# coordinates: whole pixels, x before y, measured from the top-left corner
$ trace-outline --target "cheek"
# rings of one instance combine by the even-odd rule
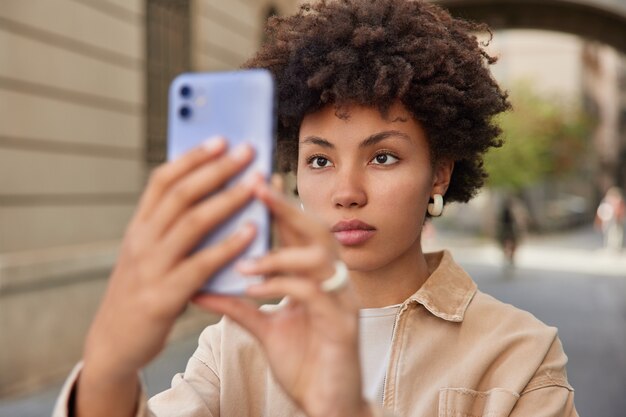
[[[414,224],[420,224],[426,210],[426,205],[420,197],[414,194],[408,194],[400,196],[399,194],[395,193],[390,196],[391,201],[387,204],[384,205],[383,214],[396,224],[401,228],[406,227],[410,227]]]
[[[380,201],[376,203],[383,205],[389,205],[395,209],[402,210],[420,215],[420,210],[425,210],[430,194],[431,189],[429,179],[422,175],[415,173],[409,173],[404,175],[396,175],[392,178],[382,178],[377,182],[376,187],[377,191],[373,197]]]
[[[369,201],[377,207],[378,218],[387,224],[386,229],[394,236],[400,240],[412,240],[420,234],[425,217],[430,192],[428,180],[420,178],[418,180],[414,177],[409,179],[397,179],[394,181],[387,181],[377,194],[376,201]]]

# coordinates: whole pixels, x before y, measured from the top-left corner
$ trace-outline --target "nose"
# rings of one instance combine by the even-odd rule
[[[342,172],[337,172],[333,189],[332,198],[333,205],[337,208],[356,208],[361,207],[367,204],[367,194],[364,185],[364,180],[361,174],[352,170],[347,170],[347,169]]]

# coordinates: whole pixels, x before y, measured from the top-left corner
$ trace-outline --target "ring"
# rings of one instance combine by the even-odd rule
[[[345,263],[341,261],[335,261],[335,271],[334,275],[327,279],[321,282],[321,289],[326,292],[333,292],[338,290],[346,286],[348,282],[349,278],[348,271],[347,267]]]

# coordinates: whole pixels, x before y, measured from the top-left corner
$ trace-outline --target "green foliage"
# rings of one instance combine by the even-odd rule
[[[485,156],[485,166],[489,174],[488,184],[492,187],[509,189],[517,191],[537,183],[549,177],[553,178],[569,174],[578,168],[583,160],[591,127],[590,121],[579,109],[555,99],[551,100],[540,96],[526,83],[520,83],[510,92],[513,110],[499,116],[496,121],[503,130],[504,145],[500,148],[492,150]]]

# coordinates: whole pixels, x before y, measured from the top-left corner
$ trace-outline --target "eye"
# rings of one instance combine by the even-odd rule
[[[398,158],[388,153],[380,153],[373,158],[371,162],[376,165],[392,165],[398,162],[399,160]]]
[[[328,167],[332,166],[332,164],[326,157],[320,156],[311,156],[313,157],[309,158],[307,162],[309,166],[314,169],[319,169]]]

